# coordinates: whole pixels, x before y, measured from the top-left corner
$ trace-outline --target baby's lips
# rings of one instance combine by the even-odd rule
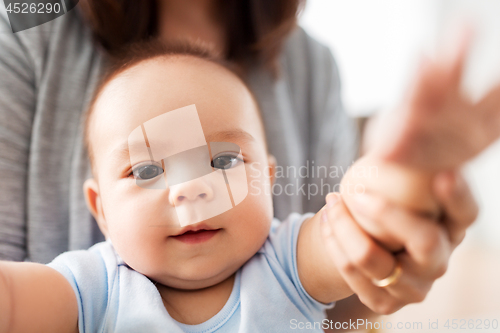
[[[170,236],[174,236],[173,237],[181,235],[187,232],[194,232],[204,230],[210,231],[211,230],[217,230],[221,228],[213,228],[209,226],[205,223],[198,223],[200,224],[196,224],[188,225],[184,227],[177,233],[173,235]]]

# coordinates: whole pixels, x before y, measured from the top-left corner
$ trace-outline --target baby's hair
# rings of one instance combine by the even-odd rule
[[[145,61],[157,58],[167,58],[181,56],[189,56],[205,60],[219,65],[227,69],[237,76],[248,90],[254,99],[257,109],[259,109],[257,102],[248,86],[242,78],[242,71],[237,67],[217,58],[213,52],[201,44],[195,44],[187,42],[166,43],[156,40],[152,40],[145,42],[141,42],[132,44],[115,57],[111,58],[106,71],[98,84],[93,97],[85,114],[84,129],[84,141],[88,154],[90,160],[92,172],[95,178],[98,175],[94,172],[93,153],[90,141],[90,125],[95,105],[105,87],[111,81],[121,73]],[[260,112],[258,112],[260,118]]]

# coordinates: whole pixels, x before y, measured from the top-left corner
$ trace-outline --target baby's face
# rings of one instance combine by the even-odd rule
[[[263,130],[255,103],[245,86],[232,74],[217,65],[193,57],[148,60],[120,74],[105,87],[96,103],[90,127],[90,143],[93,149],[97,212],[96,217],[101,228],[125,262],[135,270],[163,284],[173,287],[190,289],[201,288],[218,283],[232,274],[257,252],[267,237],[272,217],[272,204],[269,187],[271,170],[265,146]],[[150,127],[151,145],[162,146],[163,155],[192,148],[187,142],[201,132],[212,151],[212,164],[214,172],[199,178],[175,180],[174,173],[165,172],[154,178],[167,186],[145,186],[138,178],[148,178],[169,167],[161,164],[162,155],[152,164],[137,151],[134,144],[150,124],[162,124],[159,128],[171,128],[163,133]],[[234,178],[244,190],[252,188],[245,197],[240,194],[240,202],[232,202],[228,208],[221,208],[228,197],[228,184],[214,180],[223,173],[216,168],[223,165],[229,167],[224,172],[229,179],[233,167],[246,171],[246,177]],[[163,161],[174,164],[189,161],[185,154]],[[201,130],[196,132],[194,125],[185,126],[197,113]],[[211,229],[195,234],[179,235],[188,229]],[[176,169],[183,171],[189,163]],[[226,149],[232,151],[232,155],[225,154]],[[218,149],[222,158],[216,159]],[[236,188],[229,192],[237,195]],[[235,148],[241,150],[239,158]]]

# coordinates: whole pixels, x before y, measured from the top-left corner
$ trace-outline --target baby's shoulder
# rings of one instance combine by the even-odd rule
[[[120,266],[122,266],[122,262],[120,258],[116,253],[111,243],[107,242],[102,242],[93,246],[87,250],[81,250],[65,252],[54,259],[48,266],[53,268],[63,275],[67,279],[74,291],[77,299],[79,311],[79,328],[87,327],[93,330],[105,325],[110,312],[109,305],[118,295],[120,277]]]
[[[54,259],[49,265],[57,264],[61,264],[73,266],[79,266],[83,263],[92,264],[102,264],[106,262],[117,264],[119,259],[111,243],[106,241],[104,241],[94,245],[86,250],[78,250],[68,251],[61,254]]]
[[[111,279],[114,277],[117,270],[120,265],[124,264],[120,257],[116,253],[111,243],[106,241],[96,244],[87,250],[78,250],[65,252],[54,259],[48,266],[54,268],[66,277],[71,282],[79,285],[79,290],[83,285],[88,284],[95,288],[101,284],[105,289],[107,284],[112,283]]]

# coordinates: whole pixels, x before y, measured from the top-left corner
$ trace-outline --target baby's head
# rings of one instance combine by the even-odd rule
[[[88,206],[106,237],[112,242],[117,252],[131,268],[161,283],[175,288],[194,289],[211,286],[229,277],[257,252],[267,238],[273,213],[269,186],[274,172],[273,158],[267,153],[263,128],[257,104],[246,85],[230,70],[193,48],[171,48],[159,45],[150,44],[132,50],[127,60],[115,67],[99,87],[88,114],[86,126],[86,139],[92,164],[93,178],[86,181],[84,190]],[[208,164],[201,168],[192,168],[188,161],[203,161],[204,153],[209,157]],[[245,189],[238,196],[235,184]],[[211,230],[188,235],[199,229]],[[239,178],[231,174],[239,170]],[[196,211],[203,213],[196,218]],[[223,204],[230,199],[228,206]]]

